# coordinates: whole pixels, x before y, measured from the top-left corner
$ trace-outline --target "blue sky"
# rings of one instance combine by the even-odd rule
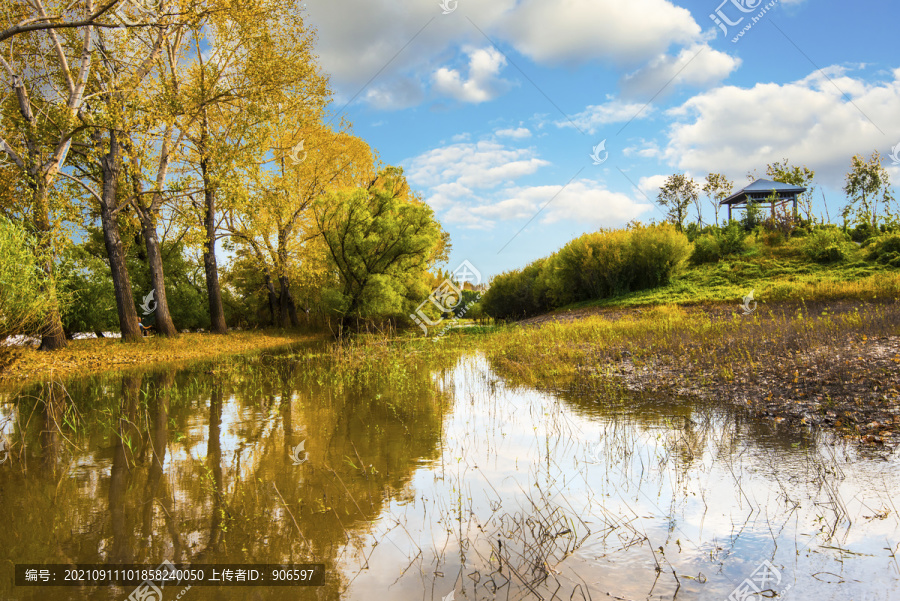
[[[853,155],[880,152],[895,184],[900,180],[900,168],[889,156],[900,140],[900,66],[896,31],[900,9],[892,3],[797,0],[690,0],[496,0],[491,2],[422,0],[330,0],[305,3],[309,22],[317,31],[317,54],[336,94],[331,110],[351,120],[354,133],[367,140],[385,163],[403,166],[412,185],[432,207],[453,241],[450,269],[466,258],[488,277],[548,255],[583,232],[664,217],[653,201],[666,175],[685,171],[699,182],[710,172],[723,172],[739,187],[749,182],[745,174],[785,158],[816,170],[816,212],[824,215],[823,192],[833,221],[846,201],[841,186]],[[589,155],[605,139],[606,161],[596,166]],[[713,13],[725,24],[728,35],[709,17]],[[707,205],[705,219],[714,219]]]

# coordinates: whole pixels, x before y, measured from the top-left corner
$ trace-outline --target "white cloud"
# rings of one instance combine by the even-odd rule
[[[560,3],[549,3],[544,0],[494,0],[489,3],[461,3],[453,15],[436,19],[437,4],[418,0],[369,0],[353,4],[353,18],[348,18],[346,2],[311,2],[306,9],[308,23],[317,30],[315,52],[336,91],[335,101],[339,104],[348,101],[365,86],[375,86],[376,92],[364,90],[359,99],[387,108],[398,108],[425,96],[413,93],[407,81],[405,94],[394,91],[404,78],[414,79],[420,92],[431,82],[438,82],[445,93],[467,102],[482,102],[496,96],[497,89],[478,82],[478,67],[496,76],[497,52],[485,50],[479,58],[486,63],[470,70],[466,80],[458,70],[445,68],[435,73],[432,66],[452,59],[459,48],[484,43],[482,32],[498,43],[508,45],[535,61],[546,64],[599,62],[632,69],[669,51],[672,46],[687,46],[701,42],[702,31],[687,9],[679,7],[668,0],[570,0]]]
[[[643,158],[654,158],[660,156],[661,150],[656,142],[652,141],[641,140],[639,145],[635,146],[627,147],[623,149],[623,156],[628,157],[637,156]]]
[[[507,220],[527,220],[534,216],[539,208],[533,200],[519,197],[515,197],[506,199],[496,203],[474,207],[470,209],[472,213],[486,219]]]
[[[455,205],[440,217],[443,223],[452,223],[468,229],[476,229],[485,230],[493,228],[494,222],[477,214],[469,207],[461,205]]]
[[[724,86],[696,96],[667,113],[681,120],[671,126],[664,158],[680,169],[698,173],[721,172],[738,181],[743,181],[747,172],[755,169],[763,172],[767,164],[787,158],[794,164],[803,164],[816,171],[816,181],[839,188],[854,154],[868,155],[877,148],[884,155],[900,138],[900,122],[897,118],[897,108],[900,104],[900,69],[893,71],[893,81],[871,82],[848,76],[846,68],[832,67],[822,73],[816,72],[801,80],[784,84],[760,83],[751,88]]]
[[[511,191],[512,197],[505,202],[516,201],[522,203],[530,203],[537,207],[545,206],[540,218],[540,223],[549,224],[565,220],[580,223],[589,223],[596,226],[620,224],[624,224],[650,209],[651,205],[637,201],[625,194],[611,191],[595,181],[584,179],[572,182],[566,186],[556,185],[539,186],[523,188]]]
[[[417,80],[408,77],[396,78],[390,85],[371,87],[365,91],[364,97],[370,104],[379,109],[386,110],[396,110],[418,105],[424,99],[424,91]]]
[[[468,188],[490,189],[499,185],[533,173],[541,166],[550,165],[547,161],[536,158],[532,149],[510,149],[499,143],[488,141],[473,143],[459,143],[435,149],[404,162],[409,180],[419,186],[434,187],[441,183],[455,182]]]
[[[620,82],[623,97],[650,100],[658,95],[664,95],[674,90],[678,85],[686,85],[703,88],[718,84],[740,66],[741,60],[719,51],[712,49],[707,44],[698,44],[681,50],[677,56],[661,55],[645,66],[630,74],[623,77]]]
[[[546,225],[566,221],[581,225],[588,224],[593,227],[622,225],[651,209],[652,205],[632,198],[625,194],[611,191],[595,181],[584,179],[573,182],[566,186],[554,185],[506,188],[491,195],[491,201],[482,197],[480,204],[456,204],[440,217],[443,222],[455,224],[468,229],[491,229],[499,222],[525,223],[538,215],[537,222]]]
[[[506,37],[520,52],[536,61],[547,63],[580,63],[595,59],[599,59],[620,65],[633,65],[664,52],[673,44],[685,44],[697,40],[702,31],[687,9],[679,7],[666,0],[568,0],[564,2],[548,2],[544,0],[524,0],[508,13],[501,27]]]
[[[498,77],[500,72],[506,64],[506,59],[500,52],[492,47],[478,49],[472,48],[465,49],[465,53],[469,56],[469,71],[467,80],[463,80],[462,76],[459,71],[443,67],[437,70],[433,77],[436,91],[460,101],[472,103],[479,103],[491,100],[499,95],[508,87],[508,83]]]
[[[472,197],[472,191],[465,186],[456,182],[450,182],[437,185],[431,188],[430,193],[426,198],[426,202],[436,211],[442,211],[464,202]]]
[[[514,138],[515,139],[522,139],[531,137],[531,133],[530,130],[524,127],[519,127],[514,129],[510,128],[506,129],[502,129],[495,132],[498,136]]]
[[[661,187],[664,185],[668,175],[661,175],[644,176],[640,178],[637,186],[640,192],[652,202],[658,195]]]
[[[575,127],[590,134],[594,134],[604,125],[620,122],[626,122],[634,118],[644,118],[653,112],[653,108],[640,103],[628,103],[617,100],[611,100],[605,104],[599,105],[590,105],[583,111],[574,115],[569,119],[559,120],[554,123],[558,127]]]

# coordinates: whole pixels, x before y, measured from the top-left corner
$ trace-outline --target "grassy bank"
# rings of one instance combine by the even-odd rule
[[[335,346],[331,354],[344,373],[360,378],[399,369],[420,369],[420,363],[466,351],[484,352],[496,370],[511,382],[546,390],[578,387],[602,400],[609,385],[658,394],[689,395],[746,407],[765,417],[833,428],[876,444],[895,438],[900,430],[900,302],[818,301],[806,303],[774,303],[747,315],[718,305],[686,307],[671,305],[642,309],[614,309],[566,322],[551,321],[532,328],[515,325],[455,331],[436,342],[423,338],[357,341],[350,345]]]
[[[240,354],[283,346],[297,342],[319,339],[323,337],[274,330],[233,332],[223,335],[203,333],[187,333],[171,339],[156,336],[146,338],[140,343],[124,344],[118,339],[87,339],[71,341],[65,350],[44,352],[31,348],[18,349],[12,364],[0,373],[0,383],[14,381],[18,382],[38,379],[61,378],[160,363],[173,363],[214,358],[220,356]]]

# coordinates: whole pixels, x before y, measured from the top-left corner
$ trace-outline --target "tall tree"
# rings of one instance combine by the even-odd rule
[[[877,228],[879,199],[882,203],[884,210],[889,213],[891,203],[894,199],[889,174],[882,164],[879,152],[876,150],[868,160],[859,155],[854,155],[851,162],[851,170],[846,174],[844,190],[849,200],[843,211],[844,219],[853,216],[856,222],[860,224],[865,223]]]
[[[683,223],[686,216],[688,207],[697,203],[699,195],[699,187],[693,179],[683,174],[673,174],[667,178],[666,182],[661,186],[657,201],[659,205],[667,209],[667,216],[676,226],[679,231],[683,231]]]
[[[52,350],[66,347],[66,342],[53,283],[54,253],[50,252],[59,238],[61,221],[58,216],[59,207],[52,197],[53,187],[67,158],[72,140],[84,127],[77,119],[84,105],[85,92],[92,66],[92,43],[91,28],[58,30],[39,27],[58,19],[61,14],[79,10],[72,5],[62,2],[51,5],[37,1],[7,5],[6,10],[17,10],[14,19],[20,23],[7,30],[8,51],[0,52],[0,64],[6,77],[5,86],[13,92],[17,114],[6,113],[10,129],[0,133],[0,149],[15,166],[28,191],[28,206],[23,211],[38,237],[39,253],[43,258],[43,292],[51,301],[41,332],[41,349]],[[93,4],[89,0],[84,7],[93,15]]]
[[[309,35],[303,24],[300,8],[285,0],[265,0],[251,4],[209,1],[216,6],[193,33],[195,57],[189,82],[181,85],[188,97],[183,120],[192,122],[178,125],[187,133],[203,196],[196,200],[196,212],[204,230],[203,255],[212,332],[223,333],[227,330],[221,296],[216,251],[222,214],[243,186],[241,164],[255,159],[269,113],[260,109],[272,96],[278,96],[297,81],[298,74],[314,71]]]
[[[702,188],[714,210],[715,220],[716,225],[719,226],[718,213],[721,207],[721,202],[731,193],[734,183],[726,178],[723,174],[715,173],[709,173],[706,177]]]
[[[82,180],[83,187],[97,203],[112,279],[122,340],[128,343],[142,340],[120,229],[120,217],[134,199],[122,198],[127,192],[121,189],[123,160],[129,134],[141,119],[138,97],[142,83],[159,57],[171,27],[161,18],[154,27],[129,30],[120,29],[107,32],[97,32],[97,52],[100,62],[92,80],[95,102],[80,114],[81,121],[89,128],[89,143],[83,148],[76,148],[84,163],[79,170],[85,180],[94,182],[94,186]]]
[[[335,132],[322,125],[313,125],[304,130],[304,154],[302,162],[296,156],[278,156],[279,172],[259,174],[256,193],[249,196],[246,203],[227,213],[226,230],[235,240],[250,247],[264,274],[273,322],[282,327],[298,326],[297,309],[292,289],[291,274],[296,271],[293,266],[302,256],[302,246],[319,233],[309,212],[311,205],[315,199],[327,193],[340,189],[367,185],[373,180],[374,166],[370,148],[363,140],[347,133]],[[276,295],[274,281],[279,283]]]
[[[812,220],[813,216],[812,211],[812,199],[816,188],[812,184],[815,175],[815,171],[810,169],[805,166],[791,166],[787,158],[780,162],[776,162],[768,165],[766,171],[767,175],[775,181],[808,188],[802,195],[800,195],[798,204],[806,216],[807,220]]]
[[[177,330],[172,320],[166,289],[162,255],[157,229],[166,197],[166,185],[172,163],[179,159],[178,152],[187,131],[175,128],[181,112],[179,98],[179,83],[178,71],[185,68],[183,48],[185,27],[175,27],[166,40],[164,51],[155,65],[153,81],[155,87],[144,107],[145,121],[154,121],[155,131],[146,136],[134,131],[126,140],[130,180],[134,195],[128,200],[134,208],[141,227],[141,237],[145,246],[147,261],[156,302],[154,327],[157,334],[164,336],[177,336]],[[144,163],[150,163],[148,176],[144,174]],[[144,190],[144,179],[149,179],[150,189]]]

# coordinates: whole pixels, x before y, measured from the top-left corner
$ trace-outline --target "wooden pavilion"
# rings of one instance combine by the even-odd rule
[[[763,179],[759,179],[732,194],[720,202],[720,205],[728,205],[728,220],[732,219],[732,207],[741,207],[745,209],[750,202],[761,204],[767,202],[771,205],[771,211],[774,218],[775,205],[783,206],[789,202],[793,202],[793,215],[796,220],[798,213],[798,196],[808,190],[804,187]],[[771,200],[774,191],[777,199]]]

